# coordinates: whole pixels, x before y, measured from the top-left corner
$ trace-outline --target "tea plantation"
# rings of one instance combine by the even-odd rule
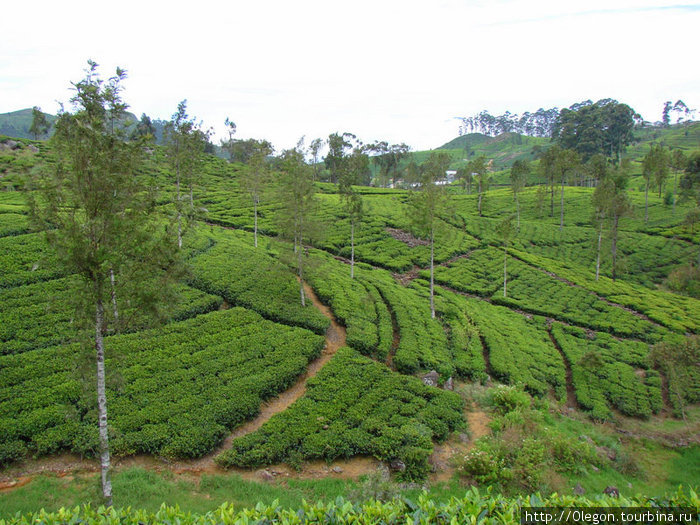
[[[565,225],[560,231],[558,199],[552,217],[532,186],[520,194],[521,222],[507,249],[507,290],[504,294],[504,248],[498,225],[515,211],[511,190],[498,189],[485,193],[481,217],[477,211],[477,196],[449,187],[450,200],[436,219],[434,255],[435,317],[430,312],[430,245],[412,218],[408,191],[355,186],[365,209],[350,243],[350,217],[335,184],[317,183],[313,220],[299,247],[291,244],[277,181],[273,176],[258,206],[258,247],[253,242],[253,205],[239,178],[247,166],[202,153],[181,253],[184,270],[158,320],[119,298],[120,316],[129,321],[105,333],[108,408],[112,454],[119,458],[145,454],[170,461],[204,458],[224,469],[259,469],[282,463],[298,469],[309,461],[369,456],[396,467],[398,480],[423,482],[437,468],[430,458],[439,445],[468,436],[469,389],[497,382],[515,386],[554,412],[572,410],[583,422],[676,421],[680,408],[697,405],[698,374],[676,374],[655,364],[650,354],[657,343],[677,344],[700,335],[700,299],[670,291],[668,273],[697,259],[698,235],[682,222],[691,205],[679,202],[675,213],[653,195],[648,224],[636,213],[621,218],[619,226],[620,273],[613,281],[609,232],[605,235],[600,278],[595,277],[597,230],[591,223],[593,188],[567,187]],[[79,300],[80,280],[65,269],[30,219],[26,192],[0,191],[0,471],[68,452],[91,458],[100,455],[89,332]],[[185,515],[167,507],[154,514],[85,508],[11,519],[6,523],[95,521],[206,523],[231,520],[294,523],[317,516],[337,516],[336,523],[463,523],[478,513],[488,522],[512,523],[524,501],[472,494],[442,506],[423,500],[360,506],[348,503],[308,505],[294,515],[274,505],[248,512],[226,507],[206,516]],[[18,152],[5,153],[4,188],[23,190],[27,170],[49,169],[51,144],[23,140]],[[164,228],[174,217],[172,173],[161,147],[156,147],[142,170],[162,187],[156,206]],[[263,407],[296,384],[300,390],[292,403],[232,440],[225,439],[258,417]],[[333,322],[310,299],[302,306],[299,292],[305,283],[332,312]],[[614,502],[553,497],[537,504],[604,505]],[[697,505],[697,495],[693,492],[675,495],[672,503]],[[641,497],[623,504],[651,505],[657,502]],[[433,385],[420,380],[431,371],[438,373]],[[643,195],[632,187],[630,197],[638,205]],[[298,262],[303,261],[303,282],[299,279]],[[350,257],[354,256],[354,277],[350,275]],[[327,359],[319,370],[309,366]]]

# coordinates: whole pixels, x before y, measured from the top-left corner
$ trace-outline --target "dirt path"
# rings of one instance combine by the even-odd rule
[[[488,425],[491,419],[485,412],[477,408],[470,410],[465,410],[464,415],[468,423],[469,436],[467,440],[464,434],[453,434],[443,443],[434,446],[434,451],[430,458],[430,463],[435,470],[429,477],[430,483],[448,482],[454,475],[457,469],[455,461],[459,456],[463,456],[474,447],[475,443],[478,439],[491,433],[491,431]]]
[[[553,345],[561,356],[565,367],[565,374],[567,397],[566,407],[577,409],[579,408],[573,383],[573,376],[571,363],[553,334],[551,327],[552,322],[548,318],[547,325],[547,331],[550,339]]]
[[[213,459],[224,450],[230,447],[233,440],[257,430],[273,416],[285,410],[305,393],[307,381],[318,374],[322,367],[329,361],[339,348],[346,344],[346,329],[337,322],[330,308],[322,304],[310,286],[304,282],[305,295],[313,302],[311,303],[332,321],[326,333],[326,343],[320,356],[310,363],[306,371],[292,387],[262,405],[261,410],[257,417],[236,428],[215,451],[199,459],[170,461],[165,459],[148,455],[139,455],[113,459],[113,466],[117,471],[126,468],[140,467],[158,471],[168,470],[179,475],[188,475],[197,477],[202,474],[222,474],[233,471],[247,479],[261,479],[261,471],[237,469],[222,470]],[[99,471],[99,461],[91,459],[84,459],[72,454],[62,454],[38,459],[27,459],[0,472],[0,491],[17,488],[30,482],[34,476],[46,473],[53,473],[59,476],[81,472],[90,473]],[[283,465],[275,465],[263,470],[270,475],[305,479],[329,476],[344,478],[354,478],[377,469],[378,461],[372,458],[359,457],[348,460],[335,462],[330,466],[323,462],[309,462],[300,472],[294,471]]]

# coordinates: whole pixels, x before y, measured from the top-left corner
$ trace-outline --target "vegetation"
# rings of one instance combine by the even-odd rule
[[[8,472],[20,472],[26,458],[68,451],[94,458],[101,448],[97,425],[104,417],[84,379],[93,375],[87,355],[91,337],[105,347],[102,398],[109,399],[109,426],[102,425],[116,457],[144,454],[170,459],[198,458],[231,469],[263,468],[281,462],[303,472],[310,461],[369,456],[395,469],[394,480],[427,482],[444,470],[457,473],[448,489],[433,484],[430,491],[464,497],[463,483],[493,486],[511,497],[535,491],[569,493],[577,476],[589,491],[608,478],[618,484],[654,476],[647,464],[651,455],[682,463],[697,458],[698,344],[700,309],[697,297],[698,194],[696,126],[638,129],[632,108],[609,99],[518,116],[481,114],[464,122],[464,135],[436,151],[411,153],[406,145],[378,141],[368,146],[351,133],[331,133],[325,158],[320,138],[277,155],[265,140],[234,140],[236,125],[227,118],[226,160],[212,155],[207,133],[187,114],[184,100],[166,130],[164,147],[149,142],[159,128],[147,116],[127,127],[118,77],[102,84],[93,72],[76,88],[97,112],[84,140],[74,142],[87,108],[59,117],[52,140],[0,139],[1,187],[0,202],[0,462]],[[406,499],[365,505],[363,520],[448,522],[466,516],[457,504],[415,501],[380,472],[362,483],[342,486],[324,480],[329,495],[361,494],[351,503],[309,505],[285,498],[307,517],[329,512],[351,521],[366,496],[403,494]],[[227,507],[201,519],[293,519],[272,502],[280,484],[252,491],[272,506],[236,514]],[[695,471],[669,467],[676,475],[643,481],[649,494],[694,481]],[[523,501],[468,493],[470,509],[509,512]],[[200,520],[165,509],[111,515],[104,519]],[[466,443],[469,421],[480,414],[489,420],[484,437]],[[91,191],[86,205],[68,192],[99,173]],[[229,476],[203,479],[191,492],[236,484]],[[93,519],[92,510],[83,509],[39,519]],[[294,402],[268,405],[258,419],[262,404],[284,391]],[[102,224],[106,234],[82,244],[76,241]],[[587,505],[599,502],[557,496],[553,501]],[[331,309],[334,323],[317,306],[317,298]],[[664,196],[671,168],[678,179]],[[449,168],[457,169],[457,182],[446,182]],[[446,449],[452,456],[454,467],[439,459]],[[36,138],[46,129],[37,112]],[[413,191],[376,187],[403,184]],[[554,144],[542,135],[555,129]],[[317,488],[301,494],[317,499]],[[676,498],[697,499],[691,491]]]

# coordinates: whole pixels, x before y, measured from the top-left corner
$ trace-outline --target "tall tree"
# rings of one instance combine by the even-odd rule
[[[678,179],[678,174],[683,171],[684,171],[688,163],[688,159],[682,149],[675,149],[671,154],[670,161],[670,165],[674,172],[673,198],[672,209],[672,213],[675,214],[675,210],[677,197]]]
[[[193,188],[196,175],[200,162],[200,154],[204,151],[204,147],[208,140],[209,132],[201,131],[201,125],[187,115],[187,101],[183,100],[178,105],[177,111],[166,125],[164,132],[166,144],[166,155],[175,174],[176,184],[176,206],[178,230],[178,247],[182,248],[182,217],[183,211],[181,191],[181,184],[186,184],[189,189],[189,195],[190,207],[188,217],[192,216],[194,212]]]
[[[269,180],[269,173],[267,165],[267,157],[273,153],[273,146],[266,140],[255,141],[256,145],[248,164],[241,174],[241,184],[252,200],[254,209],[254,245],[257,249],[258,243],[258,208],[260,199]]]
[[[561,110],[552,131],[552,137],[562,148],[573,149],[579,153],[585,161],[596,153],[601,153],[612,159],[615,164],[619,163],[623,151],[633,138],[633,131],[635,124],[642,119],[632,108],[613,99],[603,99],[594,103],[590,100],[575,104],[570,107]]]
[[[451,161],[449,154],[443,151],[432,151],[423,166],[420,189],[409,196],[409,205],[411,212],[410,218],[413,226],[421,236],[428,239],[430,244],[430,299],[431,317],[435,319],[434,290],[434,251],[435,233],[440,213],[444,210],[448,198],[443,186],[435,184],[437,181],[443,179]]]
[[[511,187],[516,204],[517,224],[517,229],[520,230],[520,218],[519,195],[525,185],[527,176],[531,173],[531,168],[530,163],[526,160],[518,159],[512,165],[510,173]]]
[[[55,159],[55,171],[37,176],[36,191],[28,195],[33,219],[38,227],[45,229],[48,242],[55,250],[61,263],[69,274],[77,275],[82,283],[76,290],[75,299],[91,306],[94,340],[102,493],[107,505],[112,505],[111,470],[106,389],[105,348],[104,336],[109,321],[104,312],[104,305],[109,296],[110,272],[116,274],[132,307],[139,308],[162,287],[149,285],[147,280],[130,279],[132,275],[149,276],[159,273],[155,268],[161,264],[166,267],[171,256],[163,251],[162,224],[157,224],[154,214],[155,201],[137,174],[144,148],[142,142],[126,141],[125,129],[111,127],[111,118],[123,119],[127,106],[121,99],[121,84],[127,73],[117,67],[116,75],[105,82],[99,76],[96,63],[89,60],[85,78],[73,86],[75,94],[71,100],[73,113],[62,111],[56,123],[56,131],[52,140]]]
[[[565,185],[572,177],[574,172],[580,165],[580,158],[577,152],[569,149],[559,150],[559,154],[555,162],[555,168],[559,175],[561,192],[560,207],[560,223],[559,230],[563,232],[564,220],[564,191]]]
[[[490,166],[491,162],[487,160],[485,156],[482,155],[470,161],[467,165],[467,169],[471,174],[477,184],[478,192],[477,207],[479,216],[482,216],[482,211],[483,197],[488,188],[490,177]]]
[[[659,197],[661,196],[662,186],[668,176],[669,166],[669,157],[668,150],[660,144],[652,144],[649,151],[645,156],[642,163],[642,174],[645,180],[645,222],[648,222],[648,192],[652,180],[658,185],[659,191]]]
[[[513,216],[508,216],[498,223],[495,230],[503,242],[504,250],[504,268],[503,297],[507,297],[507,261],[508,245],[515,234],[516,230],[513,225]]]
[[[156,129],[150,117],[143,112],[139,121],[136,125],[132,133],[131,138],[133,140],[137,140],[141,138],[150,136],[155,137],[156,133]]]
[[[45,114],[41,110],[37,105],[32,108],[32,122],[29,131],[34,137],[34,140],[39,140],[39,138],[45,136],[50,128],[50,124],[47,119]]]
[[[351,155],[345,158],[341,166],[339,180],[339,192],[346,212],[349,218],[351,227],[351,278],[354,278],[354,258],[355,248],[354,244],[355,230],[363,215],[363,203],[361,195],[353,189],[353,185],[358,185],[369,168],[369,159],[361,142],[358,141],[354,147]]]
[[[237,129],[235,122],[226,117],[225,122],[226,130],[228,137],[227,139],[221,139],[220,144],[221,144],[221,148],[229,154],[229,162],[233,162],[235,157],[236,149],[236,140],[234,139]]]
[[[293,239],[295,252],[297,257],[297,271],[300,283],[300,293],[301,305],[305,307],[305,296],[303,286],[303,251],[303,245],[304,239],[309,237],[313,215],[317,206],[312,171],[305,161],[305,154],[302,138],[294,149],[285,150],[282,155],[281,167],[282,171],[279,180],[279,185],[281,205],[280,212],[280,225],[285,235]]]
[[[320,151],[325,143],[322,138],[315,138],[310,144],[310,151],[313,161],[313,165],[314,181],[319,179],[319,171],[320,167],[319,158]]]
[[[337,133],[330,134],[327,140],[329,151],[324,160],[326,166],[330,173],[330,180],[333,184],[338,182],[338,176],[346,157],[348,150],[352,148],[352,142],[356,137],[352,133],[344,132],[342,135]]]
[[[629,215],[632,211],[632,205],[627,192],[627,187],[629,176],[629,163],[626,158],[616,169],[612,174],[609,202],[606,214],[611,219],[611,247],[612,269],[612,280],[615,281],[618,273],[618,265],[617,256],[618,240],[619,222],[622,217]]]

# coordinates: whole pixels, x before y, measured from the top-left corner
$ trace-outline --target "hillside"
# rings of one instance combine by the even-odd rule
[[[297,255],[284,237],[279,216],[284,202],[274,181],[257,206],[259,238],[255,248],[253,204],[240,179],[245,166],[202,154],[191,205],[201,213],[186,231],[183,255],[188,267],[162,325],[136,313],[130,329],[107,335],[110,415],[118,473],[129,504],[142,502],[136,483],[158,485],[160,502],[191,501],[193,508],[216,508],[234,485],[243,503],[271,500],[290,487],[297,499],[375,490],[372,483],[402,491],[381,473],[392,467],[394,481],[426,481],[434,498],[463,497],[466,483],[515,495],[537,491],[571,494],[577,484],[591,496],[614,484],[623,495],[657,495],[700,482],[700,369],[692,364],[680,373],[651,359],[652,347],[661,342],[680,347],[700,332],[700,300],[670,292],[665,283],[669,273],[697,258],[700,233],[681,224],[689,205],[682,202],[674,216],[661,199],[651,195],[648,224],[635,214],[620,219],[621,276],[612,281],[609,233],[605,233],[600,280],[595,278],[597,230],[591,225],[591,188],[566,187],[564,228],[559,231],[559,200],[551,217],[540,205],[535,187],[521,194],[521,226],[505,254],[498,224],[515,210],[512,195],[506,188],[486,193],[482,217],[476,211],[476,196],[455,191],[447,211],[440,215],[435,247],[436,318],[429,314],[430,247],[412,226],[408,191],[359,188],[366,212],[350,246],[350,221],[333,184],[317,185],[314,234]],[[81,340],[75,326],[75,279],[58,264],[42,235],[29,227],[25,174],[51,168],[51,143],[20,140],[18,149],[0,151],[0,264],[0,482],[28,484],[0,496],[0,509],[23,510],[19,500],[59,492],[61,504],[76,505],[73,494],[83,479],[43,478],[41,472],[57,473],[96,468],[96,412],[85,395],[80,370]],[[173,216],[175,185],[163,148],[156,147],[140,170],[162,189],[157,200],[163,221]],[[300,304],[295,260],[305,261],[306,306]],[[502,145],[512,155],[517,138],[491,142],[476,137],[469,147]],[[633,187],[629,195],[638,210],[645,197]],[[438,374],[431,385],[422,380],[431,369]],[[349,257],[356,259],[354,278],[350,278]],[[504,292],[504,259],[507,264],[507,296]]]
[[[10,137],[23,138],[27,139],[34,138],[29,131],[33,119],[32,108],[27,108],[21,110],[0,114],[0,135],[5,135]],[[55,115],[44,113],[48,122],[52,125],[56,119]]]

